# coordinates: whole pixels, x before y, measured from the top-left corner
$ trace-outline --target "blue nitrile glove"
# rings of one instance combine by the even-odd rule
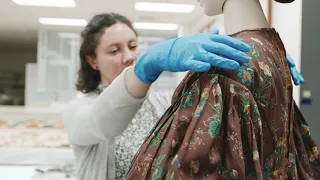
[[[303,77],[297,70],[295,66],[295,64],[292,58],[288,53],[286,56],[289,68],[290,68],[290,72],[293,79],[295,85],[299,85],[304,83],[305,81]]]
[[[223,35],[219,35],[219,30],[215,29],[212,32],[206,33],[172,39],[156,44],[139,56],[134,69],[136,76],[143,82],[149,84],[153,83],[160,75],[163,71],[180,72],[191,70],[198,72],[207,72],[211,67],[215,67],[234,70],[240,67],[239,63],[249,63],[250,57],[243,52],[249,52],[250,48],[247,44],[237,39]]]

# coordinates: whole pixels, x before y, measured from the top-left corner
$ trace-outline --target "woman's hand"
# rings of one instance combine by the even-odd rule
[[[135,74],[143,83],[150,84],[154,82],[160,75],[163,71],[180,72],[191,70],[198,72],[203,72],[207,71],[212,67],[237,70],[240,67],[240,63],[246,63],[250,61],[250,57],[244,53],[250,51],[250,47],[240,40],[224,35],[219,35],[218,29],[214,29],[212,32],[177,38],[158,43],[153,46],[141,55],[138,59],[134,69]]]

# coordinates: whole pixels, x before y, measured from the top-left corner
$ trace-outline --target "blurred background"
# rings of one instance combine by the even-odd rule
[[[81,41],[79,33],[90,19],[97,13],[116,12],[128,17],[133,23],[139,34],[139,46],[143,51],[158,42],[168,39],[202,32],[206,32],[215,27],[223,34],[223,16],[209,17],[203,15],[203,11],[195,0],[119,0],[115,1],[105,0],[1,0],[0,5],[0,144],[0,180],[27,179],[72,179],[74,171],[72,164],[73,157],[61,120],[61,113],[67,103],[78,95],[74,85],[76,80],[79,60],[78,52]],[[287,50],[293,58],[298,69],[307,81],[304,85],[294,88],[294,98],[301,109],[310,126],[315,139],[320,145],[320,133],[316,131],[320,126],[316,113],[320,108],[320,82],[317,74],[320,64],[318,51],[320,39],[320,0],[297,0],[293,3],[285,5],[267,0],[261,0],[266,15],[270,23],[279,33]],[[184,73],[163,73],[151,89],[159,91],[173,91],[184,76]],[[165,3],[160,5],[152,3]]]

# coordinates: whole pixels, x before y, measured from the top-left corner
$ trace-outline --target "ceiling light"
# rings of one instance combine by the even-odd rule
[[[53,25],[70,26],[86,26],[87,22],[86,20],[82,19],[67,19],[51,18],[39,18],[39,22],[42,24],[47,25]]]
[[[28,6],[34,6],[51,7],[75,7],[76,5],[75,1],[73,0],[13,0],[13,2],[19,5]]]
[[[133,26],[137,29],[154,30],[177,30],[178,28],[178,24],[173,24],[157,23],[134,23]]]
[[[162,12],[181,13],[188,13],[192,12],[195,8],[193,5],[185,4],[178,4],[160,3],[152,3],[142,2],[138,2],[135,4],[135,8],[137,11],[141,11],[158,12]]]

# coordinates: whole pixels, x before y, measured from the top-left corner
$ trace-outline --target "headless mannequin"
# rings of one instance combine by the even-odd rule
[[[213,16],[217,15],[224,14],[225,30],[226,34],[232,34],[244,30],[248,29],[261,28],[268,28],[269,25],[263,11],[259,0],[200,0],[201,6],[205,7],[204,8],[205,14],[209,16]]]

